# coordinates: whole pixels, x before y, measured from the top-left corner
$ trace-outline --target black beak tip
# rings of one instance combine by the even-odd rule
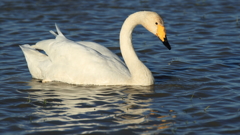
[[[170,51],[171,49],[171,47],[168,41],[164,41],[163,43]]]
[[[170,51],[171,49],[171,47],[167,39],[167,37],[165,37],[163,43]]]

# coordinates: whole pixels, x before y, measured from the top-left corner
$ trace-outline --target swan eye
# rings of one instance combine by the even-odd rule
[[[158,25],[157,21],[155,24]]]

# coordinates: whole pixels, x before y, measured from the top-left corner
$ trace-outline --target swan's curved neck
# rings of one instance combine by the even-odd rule
[[[130,15],[124,22],[120,32],[120,47],[123,58],[131,74],[131,81],[130,81],[132,85],[149,85],[153,84],[154,80],[154,79],[151,72],[139,59],[134,50],[132,43],[132,32],[135,27],[140,24],[142,24],[143,15],[140,14],[142,13],[136,13],[131,15]]]

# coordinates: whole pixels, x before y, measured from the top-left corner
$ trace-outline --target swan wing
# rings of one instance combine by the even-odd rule
[[[109,57],[113,57],[114,58],[120,62],[124,65],[126,64],[114,53],[107,48],[106,47],[94,42],[86,41],[78,41],[76,42],[82,45],[86,46],[98,51],[99,52],[104,55]]]
[[[55,39],[51,39],[38,42],[37,44],[30,47],[36,52],[40,53],[35,49],[40,49],[44,51],[47,55],[42,54],[45,59],[48,60],[48,65],[46,66],[45,62],[41,64],[41,61],[30,63],[36,65],[33,67],[39,66],[43,68],[42,64],[46,67],[43,71],[42,69],[41,77],[45,80],[55,81],[59,81],[76,84],[97,84],[101,85],[114,83],[113,85],[117,84],[121,84],[129,78],[130,78],[130,74],[124,63],[119,59],[116,55],[106,48],[99,45],[91,48],[89,44],[88,45],[77,42],[72,41],[66,38],[60,31],[57,26],[58,34]]]

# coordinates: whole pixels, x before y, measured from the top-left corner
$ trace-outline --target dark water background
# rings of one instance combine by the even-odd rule
[[[0,7],[0,134],[7,134],[115,134],[184,134],[188,135],[203,134],[215,135],[219,134],[240,135],[240,15],[240,1],[236,0],[120,0],[60,0],[56,1],[40,0],[0,0]],[[129,14],[141,10],[150,10],[159,13],[165,21],[168,39],[172,47],[171,51],[167,50],[156,37],[138,25],[133,34],[133,41],[135,49],[140,58],[151,70],[156,80],[155,85],[151,87],[103,86],[78,86],[55,82],[41,84],[39,80],[31,79],[24,56],[18,45],[27,44],[34,44],[41,40],[55,38],[47,31],[55,30],[54,23],[57,23],[67,38],[74,40],[94,41],[108,47],[120,56],[118,38],[122,23]]]

